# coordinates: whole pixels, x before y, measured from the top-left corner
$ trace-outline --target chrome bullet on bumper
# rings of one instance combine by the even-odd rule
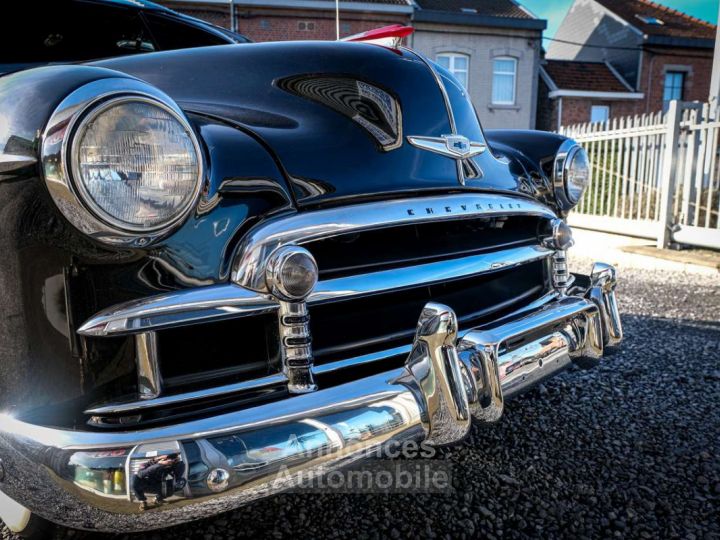
[[[530,307],[488,325],[460,332],[451,307],[429,303],[420,315],[413,346],[404,367],[330,388],[237,412],[149,430],[126,432],[87,432],[56,429],[29,424],[8,416],[0,416],[0,455],[5,471],[0,490],[33,512],[69,527],[115,531],[146,530],[209,516],[292,487],[302,479],[323,474],[381,450],[387,443],[410,440],[449,445],[467,435],[472,421],[493,422],[501,418],[505,400],[524,391],[574,362],[590,368],[604,355],[604,348],[617,345],[623,337],[615,296],[615,271],[611,266],[596,264],[590,277],[578,276],[571,289],[538,307]],[[137,480],[140,465],[155,457],[176,455],[176,480],[160,494],[166,504],[143,512],[139,503],[147,486]]]

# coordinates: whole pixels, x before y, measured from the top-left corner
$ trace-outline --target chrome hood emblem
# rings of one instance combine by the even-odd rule
[[[407,139],[409,143],[418,148],[443,155],[458,160],[466,160],[483,153],[487,150],[487,145],[480,142],[470,141],[468,138],[461,135],[452,134],[439,137],[413,136],[408,136]]]

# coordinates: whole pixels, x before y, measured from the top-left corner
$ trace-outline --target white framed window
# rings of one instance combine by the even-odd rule
[[[685,77],[685,73],[681,71],[668,71],[665,73],[664,84],[663,100],[666,106],[669,101],[674,100],[683,100],[683,94]]]
[[[605,105],[591,105],[591,118],[590,120],[592,123],[605,122],[609,119],[609,106]]]
[[[496,57],[493,60],[492,104],[509,105],[514,105],[516,100],[517,59],[512,57]]]
[[[436,62],[442,67],[446,69],[455,76],[465,89],[468,89],[469,75],[469,56],[464,54],[456,53],[443,53],[436,56]]]

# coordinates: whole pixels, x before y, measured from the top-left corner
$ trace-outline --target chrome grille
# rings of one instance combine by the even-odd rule
[[[273,219],[252,229],[238,249],[233,270],[234,283],[179,291],[116,306],[91,318],[79,329],[83,335],[96,337],[159,333],[162,344],[164,334],[176,333],[178,339],[192,339],[211,323],[260,316],[272,320],[280,304],[267,294],[262,276],[265,258],[281,245],[296,244],[318,252],[321,278],[308,300],[318,362],[311,371],[325,377],[340,370],[382,363],[407,354],[413,329],[411,320],[417,320],[417,304],[449,295],[458,304],[464,287],[477,289],[475,311],[470,304],[460,320],[469,325],[488,317],[496,318],[539,300],[551,288],[548,259],[554,252],[541,246],[537,235],[545,222],[556,217],[549,209],[532,200],[500,195],[465,194],[381,202],[298,214]],[[150,411],[220,400],[238,406],[238,397],[253,392],[277,398],[288,379],[278,368],[278,351],[268,348],[261,359],[259,349],[254,349],[253,358],[228,359],[229,366],[212,366],[198,362],[197,373],[175,374],[165,382],[156,381],[159,395],[153,399],[133,399],[88,408],[85,412],[97,420],[110,415],[142,415]],[[373,336],[373,331],[333,340],[318,324],[329,325],[335,309],[350,314],[346,327],[361,325],[363,316],[372,318],[374,309],[381,314],[383,302],[394,302],[401,296],[411,317],[402,320],[395,330]],[[416,242],[404,241],[401,249],[392,250],[393,239],[414,237]],[[161,346],[159,358],[160,366],[173,362]],[[483,304],[482,289],[498,292]],[[242,348],[242,340],[233,334],[229,336],[237,350]],[[383,249],[370,250],[383,237],[387,242]],[[359,245],[370,251],[367,257],[357,256]],[[266,325],[267,342],[273,340],[271,325]],[[183,390],[182,380],[196,383]],[[516,287],[519,279],[528,287]],[[348,342],[354,343],[351,349],[342,346]]]

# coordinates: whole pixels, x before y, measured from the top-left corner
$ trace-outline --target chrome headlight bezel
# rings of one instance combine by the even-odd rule
[[[572,198],[567,188],[568,175],[574,159],[578,152],[586,152],[583,148],[571,138],[562,143],[555,156],[553,166],[553,177],[552,179],[555,197],[560,209],[566,212],[575,207],[581,200],[587,186],[577,199]]]
[[[266,284],[269,291],[275,296],[285,301],[296,302],[302,301],[310,295],[318,281],[319,273],[317,264],[311,253],[301,246],[289,245],[278,247],[268,258],[266,269]],[[285,270],[293,266],[308,269],[309,280],[301,291],[292,291],[286,282]],[[291,262],[299,257],[306,265]]]
[[[201,193],[205,175],[205,160],[198,138],[181,109],[170,97],[153,86],[138,80],[117,77],[97,80],[80,87],[69,94],[54,111],[41,138],[41,153],[42,169],[46,185],[51,196],[60,211],[69,222],[86,235],[105,244],[133,247],[145,247],[166,236],[182,224],[196,206]],[[78,176],[76,144],[78,136],[89,122],[111,106],[132,101],[146,103],[159,108],[171,115],[183,127],[191,141],[197,158],[198,172],[193,191],[179,211],[166,221],[151,228],[136,227],[115,219],[97,206],[87,192]]]

